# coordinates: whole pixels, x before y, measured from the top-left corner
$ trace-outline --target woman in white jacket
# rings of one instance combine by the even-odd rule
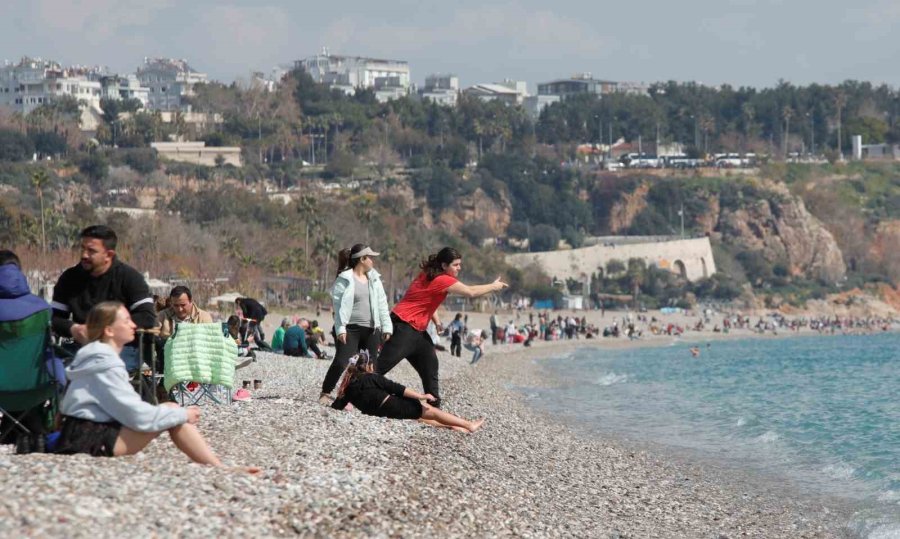
[[[319,401],[325,405],[330,405],[331,399],[330,395],[347,366],[350,357],[355,355],[361,350],[367,350],[371,357],[376,357],[381,339],[387,341],[393,332],[392,324],[386,296],[379,273],[374,268],[374,258],[380,254],[364,244],[357,244],[349,249],[343,249],[338,256],[338,273],[332,289],[333,310],[335,318],[334,332],[336,339],[336,353],[323,382]]]
[[[196,427],[200,417],[200,410],[195,405],[184,409],[173,403],[155,406],[141,400],[130,384],[125,366],[119,356],[122,347],[134,339],[136,327],[124,305],[113,300],[95,305],[87,315],[86,326],[89,343],[79,350],[71,364],[66,370],[69,385],[61,404],[62,426],[58,452],[64,454],[85,453],[94,456],[119,456],[137,454],[163,432],[167,430],[175,446],[196,463],[217,466],[223,466]],[[244,468],[251,473],[259,473],[259,468]]]

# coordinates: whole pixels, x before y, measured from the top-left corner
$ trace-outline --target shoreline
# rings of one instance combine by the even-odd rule
[[[703,537],[746,535],[760,537],[847,537],[845,508],[830,506],[830,500],[804,495],[799,498],[737,471],[679,458],[609,437],[600,437],[549,417],[529,406],[521,393],[509,387],[547,381],[535,361],[603,340],[538,342],[533,348],[492,348],[478,365],[440,353],[442,389],[446,410],[468,418],[487,416],[486,428],[470,436],[405,421],[388,420],[326,409],[315,402],[328,362],[266,354],[236,377],[263,379],[263,386],[249,402],[204,407],[200,429],[226,464],[262,465],[265,474],[260,478],[190,464],[163,435],[139,456],[108,459],[79,456],[37,455],[15,456],[0,447],[0,480],[6,487],[6,496],[0,498],[0,536],[76,537],[130,535],[140,536],[193,534],[340,537],[435,536],[442,537],[523,535],[537,537],[576,536]],[[419,387],[418,376],[405,361],[389,377],[403,384]]]
[[[569,419],[560,422],[568,435],[589,445],[601,445],[629,455],[639,454],[656,471],[673,470],[686,476],[693,476],[696,487],[723,498],[716,504],[716,509],[724,509],[730,518],[736,509],[749,502],[750,506],[739,509],[792,520],[787,529],[776,522],[765,522],[766,517],[756,516],[749,525],[759,527],[752,533],[740,519],[732,525],[715,527],[723,519],[713,514],[698,518],[696,531],[651,530],[649,536],[730,536],[734,534],[770,537],[852,537],[856,535],[850,530],[851,518],[860,504],[855,500],[807,492],[777,474],[749,468],[741,468],[729,461],[686,448],[675,447],[652,441],[636,439],[611,431],[590,428],[589,424]],[[525,352],[487,356],[487,362],[495,362],[491,377],[508,377],[515,382],[520,405],[546,422],[557,421],[549,413],[529,404],[523,389],[552,387],[560,382],[542,363],[584,348],[593,348],[597,350],[642,347],[650,348],[668,346],[676,340],[662,339],[605,343],[603,339],[582,341],[551,341]],[[750,335],[723,336],[723,339],[754,338]],[[640,536],[649,530],[637,531],[626,529],[625,534],[636,533]],[[711,526],[705,533],[699,531],[706,526]],[[681,340],[686,345],[692,341]]]

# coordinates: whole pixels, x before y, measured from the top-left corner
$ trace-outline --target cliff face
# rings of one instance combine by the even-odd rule
[[[465,224],[469,222],[480,222],[486,225],[492,236],[499,236],[504,234],[511,220],[512,208],[508,198],[502,194],[500,201],[496,201],[486,194],[482,189],[478,188],[470,195],[458,198],[455,204],[450,208],[442,210],[439,215],[439,224],[446,229],[456,232]]]
[[[768,261],[786,261],[791,274],[823,279],[834,282],[845,276],[846,268],[841,251],[831,234],[822,223],[807,211],[802,201],[797,198],[788,196],[781,202],[761,200],[744,208],[734,210],[730,209],[721,210],[716,232],[720,234],[723,241],[731,242],[748,250],[759,250]]]
[[[786,261],[791,274],[834,281],[841,279],[847,273],[842,253],[833,236],[818,219],[809,212],[800,198],[791,195],[782,184],[766,184],[763,188],[769,196],[743,202],[740,207],[726,207],[716,194],[695,195],[703,199],[704,211],[698,215],[688,215],[689,219],[711,237],[744,250],[759,251],[765,259],[771,262]],[[632,192],[623,194],[610,213],[610,230],[615,233],[628,228],[637,215],[647,206],[647,183]]]
[[[418,217],[426,228],[438,227],[452,234],[458,233],[462,226],[469,222],[480,222],[485,224],[491,235],[500,236],[504,235],[511,220],[512,206],[505,194],[501,196],[499,201],[495,201],[480,188],[476,189],[470,195],[458,197],[452,206],[437,212],[430,208],[424,198],[416,196],[412,188],[407,184],[399,184],[392,187],[389,192],[382,193],[401,199],[404,208]]]

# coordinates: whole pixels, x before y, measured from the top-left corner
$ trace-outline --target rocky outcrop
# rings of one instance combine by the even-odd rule
[[[458,198],[453,206],[440,212],[439,219],[440,225],[446,229],[456,232],[465,224],[469,222],[480,222],[484,224],[493,236],[499,236],[504,234],[511,220],[512,210],[511,204],[505,194],[500,195],[500,200],[496,201],[485,193],[481,188],[477,188],[473,193],[467,196]]]
[[[765,259],[772,263],[781,262],[786,264],[791,274],[835,282],[846,275],[846,267],[842,253],[835,239],[822,222],[809,212],[800,198],[792,195],[783,184],[765,183],[758,186],[764,196],[742,201],[740,207],[724,206],[716,193],[705,194],[705,211],[692,217],[692,224],[713,238],[742,250],[759,251]],[[609,229],[613,234],[628,229],[637,215],[647,207],[647,194],[650,187],[645,183],[630,193],[622,193],[610,212]],[[896,231],[900,235],[900,225]]]
[[[424,198],[417,197],[408,183],[399,183],[379,193],[382,197],[392,197],[398,199],[396,206],[415,215],[426,229],[438,226],[443,230],[452,234],[458,233],[462,226],[469,222],[482,222],[492,236],[503,236],[511,220],[512,208],[510,201],[505,194],[501,194],[499,202],[490,197],[480,188],[475,189],[471,194],[457,198],[452,206],[436,213],[428,205]]]
[[[832,235],[818,219],[808,212],[802,200],[790,194],[781,184],[766,186],[775,196],[756,200],[739,209],[722,209],[718,221],[718,231],[724,240],[748,250],[759,250],[769,262],[786,261],[790,273],[834,282],[846,276],[846,268],[841,251]]]
[[[614,204],[610,211],[609,224],[610,232],[615,235],[620,233],[630,227],[635,217],[643,211],[647,206],[647,197],[650,187],[648,183],[643,183],[630,193],[621,193],[620,199]]]

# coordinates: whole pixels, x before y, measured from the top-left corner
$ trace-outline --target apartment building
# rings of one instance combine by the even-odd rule
[[[155,58],[145,58],[143,65],[138,68],[136,73],[140,86],[148,88],[148,108],[153,110],[170,111],[189,111],[190,107],[186,99],[194,95],[194,89],[195,85],[208,82],[207,75],[195,70],[183,59]]]
[[[380,103],[407,95],[410,87],[410,69],[406,61],[354,56],[332,55],[325,48],[321,53],[295,62],[295,67],[303,68],[314,80],[352,95],[359,89],[372,89]]]

